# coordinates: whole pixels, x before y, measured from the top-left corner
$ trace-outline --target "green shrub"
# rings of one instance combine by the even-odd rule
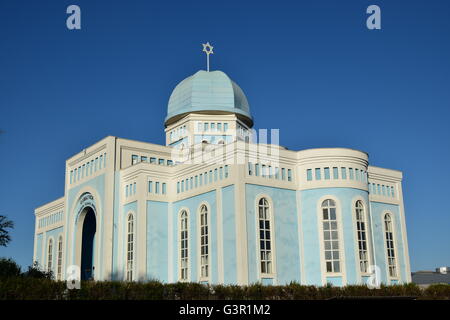
[[[240,300],[300,300],[339,299],[349,297],[369,297],[373,296],[386,297],[415,297],[419,299],[450,299],[450,285],[436,284],[423,289],[414,284],[410,284],[389,286],[383,285],[378,289],[371,289],[364,285],[358,285],[339,287],[328,285],[323,287],[307,286],[294,282],[281,286],[266,286],[259,283],[247,286],[229,285],[205,285],[197,283],[179,283],[165,284],[154,280],[145,282],[93,281],[82,281],[80,290],[68,290],[65,282],[42,278],[17,276],[0,278],[0,300],[27,300],[31,299],[52,300],[179,300],[216,299],[223,300],[227,299]]]
[[[13,277],[18,277],[21,273],[21,268],[15,261],[10,258],[0,258],[0,278]]]

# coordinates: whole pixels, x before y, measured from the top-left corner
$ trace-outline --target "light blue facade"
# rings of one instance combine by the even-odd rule
[[[188,281],[208,283],[281,285],[293,282],[309,285],[343,285],[369,283],[372,275],[365,271],[364,264],[379,268],[381,282],[390,284],[410,282],[409,260],[400,172],[370,166],[367,153],[343,148],[314,149],[294,151],[277,146],[266,154],[246,142],[253,123],[247,99],[241,89],[221,71],[200,71],[178,84],[170,97],[166,119],[167,137],[177,136],[164,146],[113,137],[107,137],[66,161],[66,185],[64,197],[37,209],[34,259],[45,269],[50,264],[53,271],[57,271],[57,240],[60,234],[64,238],[62,269],[79,265],[85,251],[82,241],[87,214],[94,212],[96,225],[92,257],[95,270],[94,279],[131,280],[135,281],[158,280],[165,282]],[[338,272],[327,270],[327,257],[322,203],[326,200],[333,200],[336,217],[337,250],[333,254],[340,267]],[[226,154],[215,154],[212,160],[189,164],[175,158],[171,152],[183,144],[187,150],[195,150],[189,143],[199,144],[205,140],[213,149],[222,141],[227,145]],[[180,217],[182,210],[188,213],[186,268],[182,268]],[[391,215],[395,258],[390,273],[385,223],[386,213]],[[202,241],[200,214],[202,206],[207,207],[207,222],[203,232],[203,250],[208,245],[202,261]],[[363,207],[363,232],[356,210],[357,202]],[[48,261],[48,240],[54,238],[52,260]],[[132,231],[128,222],[132,214]],[[201,276],[206,264],[208,272]],[[267,217],[260,213],[267,209]],[[187,277],[181,277],[186,269]],[[64,270],[61,278],[67,277]]]

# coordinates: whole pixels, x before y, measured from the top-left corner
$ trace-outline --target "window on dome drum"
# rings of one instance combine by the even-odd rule
[[[330,169],[329,167],[325,167],[324,170],[324,178],[325,180],[329,180],[330,178]]]
[[[62,280],[62,249],[63,245],[62,240],[62,236],[59,236],[58,241],[58,245],[57,264],[57,280]]]
[[[312,169],[307,169],[307,181],[312,181]]]
[[[336,205],[335,201],[331,199],[328,199],[322,202],[322,219],[323,227],[324,249],[326,268],[326,272],[335,273],[340,273],[340,256],[339,247],[338,224],[336,214]]]
[[[388,264],[389,272],[389,276],[392,277],[397,277],[396,259],[394,243],[393,230],[393,225],[391,216],[388,212],[384,217],[385,231],[385,235],[386,245]]]
[[[48,272],[52,271],[53,252],[53,241],[51,238],[48,243],[48,248],[47,265],[47,270]]]
[[[357,226],[358,246],[359,253],[360,269],[361,273],[367,273],[368,271],[369,260],[368,255],[368,251],[366,225],[364,207],[362,201],[358,200],[355,205],[356,222]]]
[[[260,270],[262,274],[272,274],[272,258],[271,233],[270,210],[269,203],[266,198],[261,198],[258,203],[259,223],[259,231],[260,253]]]
[[[333,167],[333,179],[339,179],[339,174],[338,169],[337,167]]]
[[[127,252],[126,277],[127,281],[133,281],[133,275],[134,253],[134,219],[133,214],[129,214],[128,218],[127,233]]]
[[[227,131],[228,129],[228,123],[224,123],[223,128],[224,131]]]
[[[202,205],[200,212],[200,279],[207,279],[209,276],[209,240],[208,217],[208,210],[206,205]]]
[[[315,180],[321,180],[321,169],[319,168],[315,168]]]
[[[180,229],[179,233],[180,253],[180,272],[179,277],[182,282],[188,280],[188,265],[189,261],[188,259],[189,255],[188,248],[188,215],[186,210],[183,210],[180,215]]]

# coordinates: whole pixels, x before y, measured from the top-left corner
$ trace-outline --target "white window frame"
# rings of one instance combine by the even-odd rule
[[[346,271],[345,244],[343,236],[343,232],[341,208],[342,208],[341,203],[337,197],[333,195],[328,194],[321,197],[317,202],[317,221],[319,233],[319,243],[320,253],[322,284],[325,285],[328,277],[342,277],[342,285],[346,285],[347,281]],[[326,272],[325,249],[324,237],[323,222],[323,218],[322,203],[328,199],[335,201],[338,236],[339,251],[340,263],[340,272]]]
[[[50,237],[47,242],[47,272],[53,271],[53,244],[54,242],[53,237]]]
[[[210,206],[205,202],[200,204],[198,211],[198,226],[197,230],[198,238],[198,260],[198,264],[199,268],[198,272],[199,276],[199,281],[206,282],[210,281],[211,271],[211,266],[210,262],[211,254],[210,246],[211,240],[210,234],[211,226],[210,222],[211,220],[211,215]],[[202,217],[205,212],[203,211],[204,207],[206,210],[206,225],[203,225]],[[206,235],[202,234],[203,228],[205,226],[207,231]],[[206,267],[207,274],[203,276],[203,268]],[[207,244],[202,244],[202,238],[205,237]],[[202,247],[206,249],[206,254],[202,253]],[[205,257],[206,256],[206,259],[202,259]]]
[[[133,281],[135,274],[135,257],[136,231],[135,233],[136,227],[135,229],[136,223],[135,216],[133,212],[129,212],[127,216],[126,223],[126,242],[125,253],[126,261],[125,259],[126,275],[126,281]],[[131,232],[130,229],[130,222],[131,224]],[[130,241],[130,235],[132,239]]]
[[[383,239],[385,252],[386,270],[387,278],[390,280],[399,280],[399,276],[398,257],[397,245],[395,227],[395,220],[393,216],[393,213],[389,211],[385,211],[382,215],[383,235]],[[395,267],[395,275],[391,275],[390,268],[391,266],[389,258],[387,242],[387,234],[388,230],[386,228],[386,217],[390,216],[389,217],[392,230],[390,231],[391,235],[392,248],[394,255],[394,262],[393,267]]]
[[[256,226],[255,230],[256,234],[256,250],[257,271],[260,279],[266,279],[268,278],[276,280],[276,256],[275,235],[274,212],[274,208],[273,203],[271,197],[265,194],[263,194],[256,197],[255,206],[255,220]],[[262,272],[262,264],[261,255],[262,253],[260,241],[261,241],[260,232],[260,223],[259,210],[260,202],[263,198],[267,201],[268,211],[268,219],[264,219],[269,222],[270,240],[270,260],[264,260],[271,263],[271,272]]]
[[[178,237],[177,235],[178,241],[178,280],[181,282],[189,282],[190,280],[190,250],[190,211],[186,208],[182,208],[178,214]],[[182,230],[182,223],[183,225],[182,216],[183,212],[187,213],[186,214],[186,239],[182,238],[181,234]],[[182,248],[181,244],[182,240],[186,240],[186,247]],[[182,250],[186,250],[186,257],[182,258]],[[182,265],[182,259],[187,259],[186,260],[186,264],[184,268]],[[186,269],[186,274],[183,278],[183,269]]]
[[[57,250],[57,280],[62,280],[63,256],[63,239],[62,235],[59,235],[58,237]]]
[[[356,242],[355,255],[359,264],[358,272],[362,275],[369,275],[369,267],[372,261],[371,256],[370,232],[367,206],[364,200],[359,198],[354,199],[352,209],[354,225],[355,225],[355,240]],[[361,257],[360,241],[361,243],[365,242],[365,247],[366,259],[365,270],[362,268],[364,264]],[[358,220],[357,210],[362,210],[362,218]],[[365,227],[363,231],[359,228],[359,222],[363,222]],[[364,231],[365,235],[365,240],[361,240],[361,236]],[[362,204],[360,208],[358,207],[358,203]]]

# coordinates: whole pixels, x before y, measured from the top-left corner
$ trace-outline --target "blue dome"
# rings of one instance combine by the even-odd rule
[[[165,124],[167,125],[176,121],[186,114],[191,112],[220,114],[227,113],[234,113],[249,126],[253,126],[253,121],[251,116],[247,99],[241,88],[234,82],[222,71],[213,71],[209,72],[201,70],[180,82],[175,88],[170,96]]]

